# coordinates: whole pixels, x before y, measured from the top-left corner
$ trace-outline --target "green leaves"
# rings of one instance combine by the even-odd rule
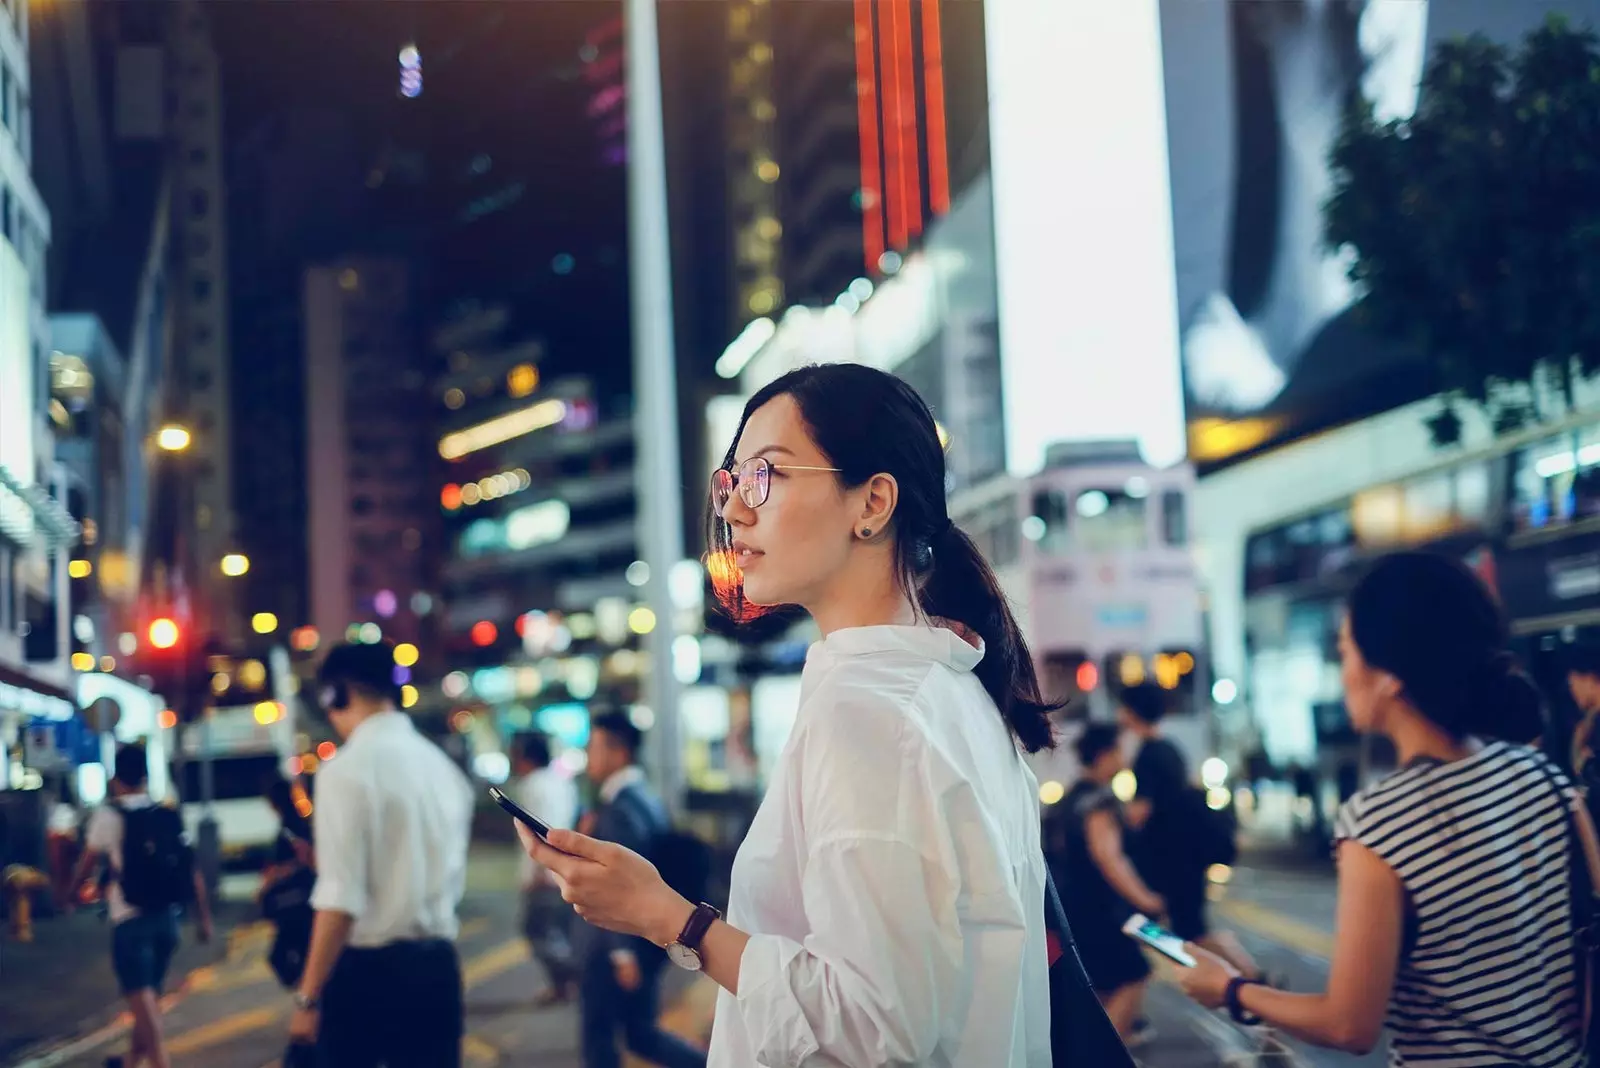
[[[1439,45],[1424,74],[1418,109],[1412,119],[1379,124],[1364,100],[1350,107],[1333,151],[1334,189],[1324,209],[1327,242],[1354,251],[1349,276],[1362,294],[1357,311],[1367,327],[1430,356],[1446,394],[1485,407],[1496,427],[1509,431],[1541,416],[1541,397],[1527,386],[1541,376],[1570,400],[1573,375],[1600,372],[1600,43],[1592,32],[1553,17],[1514,51],[1478,35]],[[1450,419],[1429,421],[1441,443],[1460,429],[1449,406]]]

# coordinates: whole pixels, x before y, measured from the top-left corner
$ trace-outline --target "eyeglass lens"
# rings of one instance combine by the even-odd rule
[[[761,506],[767,500],[770,488],[770,465],[764,457],[753,457],[740,464],[737,475],[720,468],[712,474],[712,495],[714,512],[720,519],[723,515],[726,504],[736,489],[745,505],[753,509]]]

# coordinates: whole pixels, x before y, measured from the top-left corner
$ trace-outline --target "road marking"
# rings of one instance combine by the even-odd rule
[[[169,1054],[174,1057],[195,1052],[230,1040],[266,1027],[286,1014],[281,1008],[247,1010],[225,1016],[213,1022],[201,1025],[168,1039],[167,1046]]]
[[[521,938],[509,940],[469,961],[463,969],[463,985],[470,989],[517,967],[531,959],[527,945]]]
[[[474,937],[487,929],[490,922],[488,917],[476,917],[463,922],[458,938],[463,940]]]
[[[474,1035],[468,1034],[463,1037],[462,1052],[465,1061],[472,1064],[495,1066],[500,1064],[503,1056],[500,1050],[485,1040]]]
[[[1247,901],[1234,899],[1215,903],[1213,907],[1220,916],[1263,937],[1309,956],[1327,960],[1331,958],[1335,941],[1333,934],[1323,929],[1301,922],[1276,911]]]

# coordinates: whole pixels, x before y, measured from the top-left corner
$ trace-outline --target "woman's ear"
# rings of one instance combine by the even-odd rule
[[[859,491],[862,495],[862,505],[856,520],[856,534],[862,537],[871,537],[867,532],[880,533],[887,530],[895,512],[898,500],[898,485],[892,474],[880,473],[870,477]]]

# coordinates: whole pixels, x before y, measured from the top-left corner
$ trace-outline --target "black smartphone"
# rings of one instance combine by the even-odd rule
[[[492,799],[510,815],[529,828],[545,845],[550,845],[549,840],[550,827],[527,811],[496,787],[491,786],[488,791]]]

